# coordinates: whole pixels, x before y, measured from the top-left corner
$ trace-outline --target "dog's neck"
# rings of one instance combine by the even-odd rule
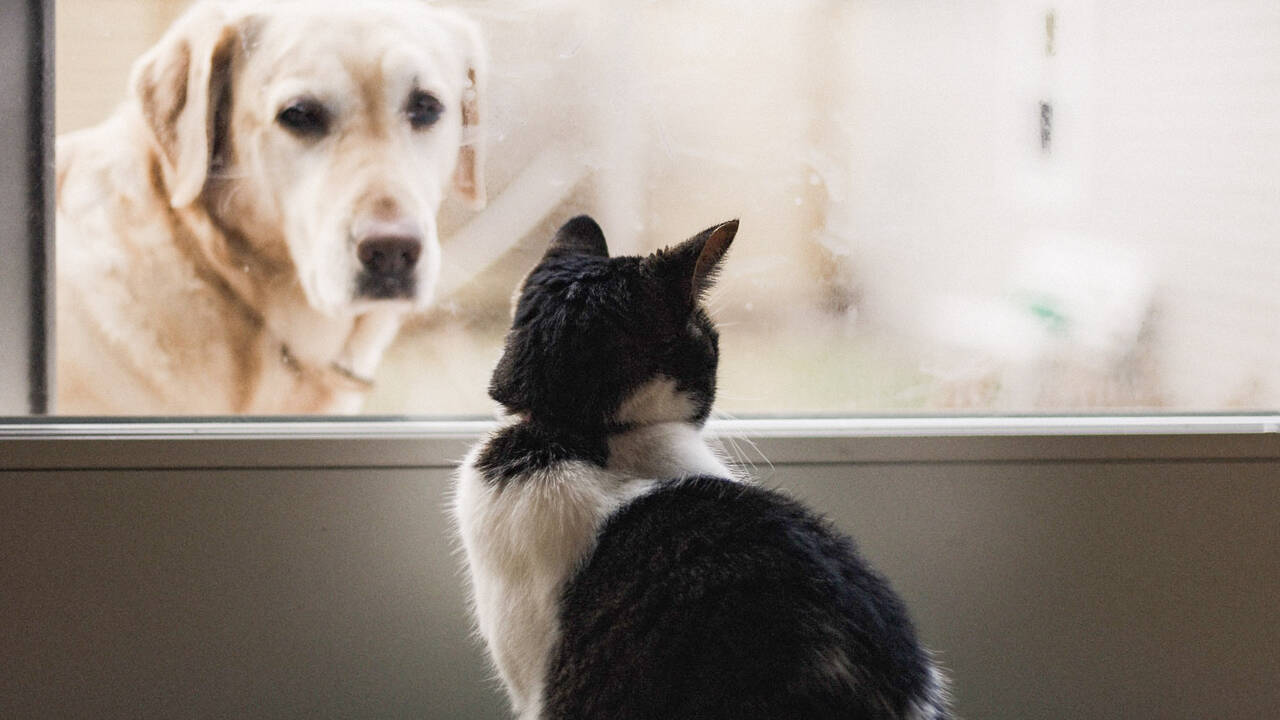
[[[259,325],[264,336],[259,344],[266,370],[270,364],[276,364],[293,374],[298,382],[319,385],[332,394],[342,396],[341,410],[355,411],[370,388],[384,352],[397,335],[403,320],[403,312],[397,309],[376,310],[349,317],[328,317],[311,307],[297,283],[257,259],[236,253],[233,248],[246,246],[198,205],[173,211],[177,219],[190,230],[186,237],[206,239],[194,242],[186,251],[200,255],[201,265],[216,275],[213,279],[237,311],[251,318]]]
[[[328,384],[350,391],[366,392],[372,388],[373,380],[385,350],[394,339],[402,323],[402,313],[398,310],[373,310],[357,316],[344,318],[331,318],[318,313],[297,293],[279,292],[277,297],[268,297],[260,316],[264,333],[281,348],[281,355],[291,365],[323,379]]]

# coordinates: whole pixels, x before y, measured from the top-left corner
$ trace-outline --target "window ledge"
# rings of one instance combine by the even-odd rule
[[[730,449],[736,459],[758,465],[784,464],[1015,462],[1268,461],[1280,459],[1280,415],[1260,415],[961,417],[775,418],[711,421],[708,433]],[[38,419],[0,423],[0,471],[24,470],[113,469],[162,470],[189,468],[352,468],[375,467],[443,468],[455,465],[474,442],[495,426],[490,420],[345,419],[254,419],[104,421]]]

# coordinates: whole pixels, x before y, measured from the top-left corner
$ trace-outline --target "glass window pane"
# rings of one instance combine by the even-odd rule
[[[264,196],[320,181],[315,161],[279,171],[280,158],[249,158],[248,116],[273,120],[293,103],[303,122],[337,122],[364,97],[355,86],[305,84],[311,76],[340,77],[351,47],[315,45],[270,23],[280,3],[261,3],[262,20],[234,25],[232,47],[202,35],[182,69],[192,79],[200,56],[212,62],[209,122],[214,168],[233,147],[235,170],[259,184],[214,195],[240,230],[199,251],[225,261],[222,269],[189,268],[192,283],[215,277],[247,310],[237,353],[209,343],[184,356],[180,338],[137,340],[102,317],[65,315],[72,295],[97,313],[117,302],[172,313],[172,296],[132,279],[113,300],[102,286],[59,287],[62,412],[155,412],[155,403],[128,404],[194,367],[208,363],[207,386],[170,396],[170,413],[351,411],[440,415],[487,415],[486,383],[501,346],[511,294],[560,221],[584,211],[598,218],[615,254],[645,253],[735,216],[743,225],[710,304],[723,330],[719,409],[732,414],[1261,410],[1280,403],[1280,7],[1269,0],[1063,0],[1050,6],[1026,0],[810,0],[500,3],[461,0],[448,3],[475,24],[488,50],[472,58],[467,34],[443,19],[428,64],[442,71],[475,62],[482,72],[472,90],[439,85],[446,111],[462,112],[463,92],[478,93],[477,123],[462,141],[479,150],[488,206],[478,211],[456,190],[430,206],[440,233],[440,270],[432,304],[413,313],[380,359],[363,362],[375,381],[365,397],[360,382],[339,388],[356,402],[307,401],[300,376],[330,373],[344,346],[319,318],[354,310],[325,306],[322,272],[295,247],[262,238],[288,234],[289,213],[341,214],[360,173],[351,170],[311,210],[264,208]],[[183,17],[187,4],[173,0],[60,0],[57,4],[57,131],[81,139],[62,147],[59,163],[84,163],[94,143],[161,143],[175,138],[94,130],[131,101],[130,68]],[[92,265],[59,277],[82,284],[97,272],[156,278],[172,270],[125,248],[84,261],[60,225],[58,262]],[[108,211],[120,180],[104,166],[72,177],[76,202],[59,200],[64,224]],[[240,288],[230,256],[252,277],[259,267],[295,267],[304,294]],[[413,161],[427,177],[441,160],[369,149],[369,163]],[[403,41],[349,25],[361,53]],[[147,64],[154,86],[176,82],[171,59]],[[185,308],[188,325],[224,321],[223,310]],[[173,121],[191,106],[173,102],[151,111]],[[339,245],[325,248],[359,269],[356,248]],[[94,373],[66,370],[76,356],[94,358]],[[227,397],[218,374],[247,378]],[[315,305],[318,314],[281,307],[284,298]],[[279,89],[285,76],[298,80],[293,96]],[[126,358],[158,346],[166,357]],[[181,184],[158,169],[168,193]]]

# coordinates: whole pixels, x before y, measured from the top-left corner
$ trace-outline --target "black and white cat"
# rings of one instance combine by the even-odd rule
[[[949,718],[940,675],[918,642],[901,601],[859,557],[850,540],[791,499],[738,480],[700,435],[715,394],[719,336],[700,302],[737,230],[736,220],[707,230],[675,247],[644,257],[610,257],[600,227],[585,215],[565,224],[523,284],[505,349],[492,377],[490,393],[514,418],[473,449],[459,471],[454,510],[470,569],[478,626],[520,720],[763,719]]]

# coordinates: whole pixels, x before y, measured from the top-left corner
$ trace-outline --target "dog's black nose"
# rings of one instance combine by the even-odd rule
[[[364,239],[359,242],[357,248],[357,257],[367,271],[377,276],[391,276],[404,274],[416,266],[422,251],[422,242],[419,238],[408,236],[378,236]]]

